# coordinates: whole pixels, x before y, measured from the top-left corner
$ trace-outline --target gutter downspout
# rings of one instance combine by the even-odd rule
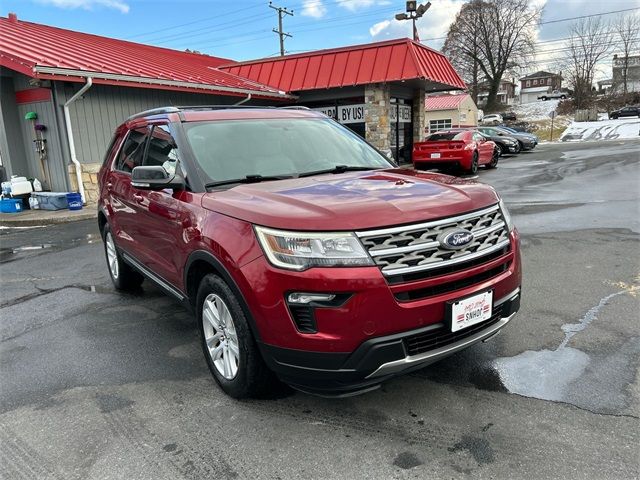
[[[68,145],[70,152],[71,160],[75,166],[76,175],[79,192],[81,196],[83,204],[86,204],[85,192],[82,180],[82,167],[77,157],[73,135],[70,115],[69,106],[84,94],[92,85],[92,77],[87,77],[86,82],[81,89],[72,96],[64,105],[64,114],[68,141]]]
[[[252,95],[250,92],[247,97],[232,105],[237,106],[238,106],[243,104],[247,102],[252,99]]]

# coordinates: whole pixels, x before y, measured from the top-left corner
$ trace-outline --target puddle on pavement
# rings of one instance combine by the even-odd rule
[[[573,337],[587,328],[598,316],[604,307],[616,297],[625,294],[629,290],[622,290],[604,297],[577,322],[562,325],[563,339],[555,350],[526,351],[512,357],[496,357],[499,351],[499,342],[494,341],[472,347],[440,362],[435,366],[425,368],[411,375],[438,382],[465,385],[471,384],[480,389],[510,393],[544,400],[565,402],[600,413],[619,413],[629,406],[627,386],[634,382],[635,366],[640,356],[640,335],[629,338],[621,345],[610,346],[607,351],[586,353],[570,345]]]
[[[16,247],[0,248],[0,263],[4,263],[28,256],[30,254],[37,254],[41,251],[52,250],[61,250],[74,247],[96,243],[101,241],[100,235],[96,234],[87,234],[78,238],[66,239],[58,243],[44,243],[32,245],[24,245]]]

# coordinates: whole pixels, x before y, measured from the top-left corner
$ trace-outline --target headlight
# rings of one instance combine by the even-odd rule
[[[514,227],[514,225],[510,214],[504,203],[505,202],[501,199],[499,203],[499,206],[503,216],[505,222],[509,230],[509,232],[513,231]]]
[[[259,241],[269,260],[275,266],[300,271],[313,267],[344,266],[363,266],[374,265],[372,260],[355,235],[347,232],[323,233],[298,232],[275,230],[257,226],[255,228]]]

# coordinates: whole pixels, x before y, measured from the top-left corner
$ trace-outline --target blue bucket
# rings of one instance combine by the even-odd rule
[[[71,210],[81,210],[83,206],[82,201],[81,194],[79,193],[67,193],[66,196],[68,204],[68,209]]]
[[[0,212],[5,213],[17,213],[22,211],[22,200],[18,199],[0,199]]]

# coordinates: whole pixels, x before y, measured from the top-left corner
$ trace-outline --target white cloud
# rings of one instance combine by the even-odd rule
[[[391,20],[384,20],[373,25],[369,30],[370,34],[372,37],[376,37],[379,33],[383,31],[391,24]]]
[[[342,7],[354,12],[363,8],[369,7],[373,5],[388,5],[392,3],[388,0],[337,0],[337,3]]]
[[[321,18],[326,14],[327,10],[322,1],[323,0],[306,0],[303,2],[303,6],[301,14],[304,16],[309,16],[315,18]]]
[[[90,10],[96,7],[102,7],[111,8],[119,11],[122,13],[128,13],[130,9],[129,5],[124,0],[38,0],[38,3],[47,4],[61,8],[72,9],[81,8],[86,10]]]

